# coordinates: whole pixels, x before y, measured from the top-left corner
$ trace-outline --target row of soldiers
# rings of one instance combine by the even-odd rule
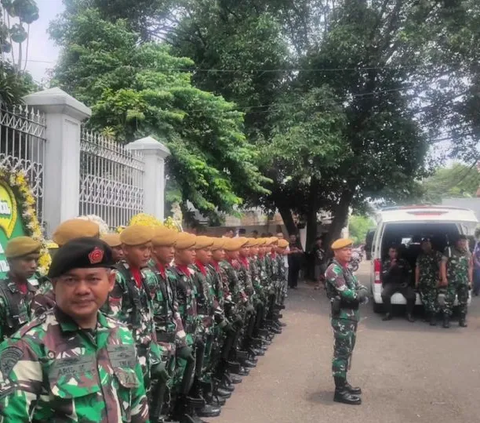
[[[284,259],[289,242],[275,238],[261,239],[237,238],[233,239],[198,236],[162,227],[129,226],[120,234],[110,234],[100,237],[98,225],[90,221],[76,219],[62,223],[52,238],[61,247],[54,255],[48,278],[38,278],[38,284],[33,284],[40,245],[31,238],[21,237],[10,241],[5,251],[11,269],[5,280],[0,282],[0,321],[2,338],[7,338],[0,347],[0,422],[36,421],[141,422],[202,422],[201,417],[216,417],[235,388],[256,364],[258,356],[262,356],[275,335],[282,333],[281,311],[284,307],[287,280]]]

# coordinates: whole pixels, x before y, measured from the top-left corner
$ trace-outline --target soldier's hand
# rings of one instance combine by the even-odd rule
[[[191,348],[187,346],[180,348],[177,352],[177,356],[187,361],[194,361],[193,352],[192,348]]]
[[[151,370],[151,379],[154,380],[158,380],[164,382],[168,381],[170,377],[166,369],[165,363],[161,362],[156,364],[152,365]]]
[[[357,292],[357,298],[359,302],[363,302],[368,296],[368,291],[363,289],[362,289]]]

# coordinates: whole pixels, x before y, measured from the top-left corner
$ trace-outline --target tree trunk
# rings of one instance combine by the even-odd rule
[[[318,197],[319,185],[319,181],[316,177],[312,177],[310,182],[309,195],[309,202],[308,206],[306,219],[307,227],[307,231],[306,248],[311,249],[314,245],[317,234],[317,228],[318,224],[317,219],[317,214],[319,210],[320,206],[320,200]]]
[[[334,216],[328,234],[327,239],[327,243],[328,249],[332,242],[339,238],[342,230],[346,226],[349,210],[349,208],[353,198],[353,194],[350,190],[345,190],[342,194],[341,198],[339,203],[333,212]]]
[[[292,215],[290,208],[287,207],[283,205],[277,205],[277,207],[282,218],[286,228],[289,235],[292,234],[297,234],[298,232],[297,228]]]

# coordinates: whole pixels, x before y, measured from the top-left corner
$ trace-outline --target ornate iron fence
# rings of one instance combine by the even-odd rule
[[[22,170],[26,173],[29,183],[36,198],[36,211],[39,222],[44,226],[43,214],[44,206],[44,170],[46,146],[46,118],[44,114],[33,108],[25,105],[14,107],[10,110],[0,107],[0,165],[15,170]]]
[[[127,224],[132,216],[143,211],[144,201],[143,179],[144,175],[144,161],[142,155],[128,151],[124,146],[117,143],[111,139],[82,128],[81,137],[80,176],[80,192],[79,207],[80,215],[98,215],[112,228]]]

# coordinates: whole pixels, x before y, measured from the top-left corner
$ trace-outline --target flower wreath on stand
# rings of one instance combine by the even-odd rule
[[[0,167],[0,180],[7,182],[15,196],[17,202],[21,211],[21,218],[26,235],[41,242],[42,246],[38,263],[38,270],[42,275],[46,275],[49,269],[51,263],[51,259],[48,248],[47,243],[44,238],[41,227],[36,214],[35,207],[36,201],[32,190],[28,182],[26,173],[22,170],[15,170],[4,167]]]

